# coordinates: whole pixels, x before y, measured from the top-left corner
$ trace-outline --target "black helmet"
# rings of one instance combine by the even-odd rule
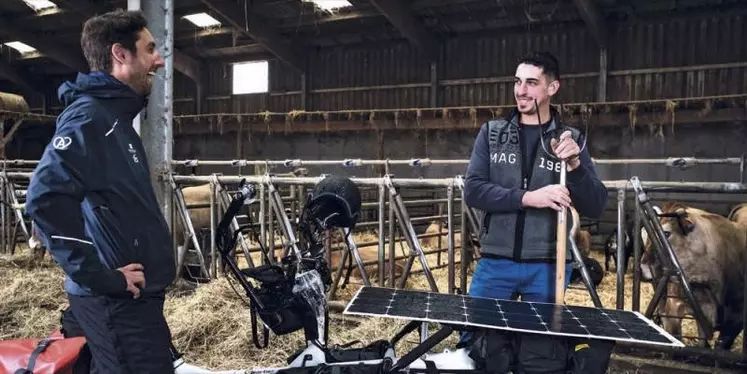
[[[357,222],[361,208],[361,195],[358,186],[351,180],[345,176],[333,175],[328,175],[317,183],[309,196],[307,205],[308,213],[313,218],[322,222],[325,228],[330,228],[337,227],[353,229]]]

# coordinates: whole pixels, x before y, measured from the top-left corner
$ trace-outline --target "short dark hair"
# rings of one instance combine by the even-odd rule
[[[135,44],[138,39],[138,33],[147,27],[147,21],[141,11],[126,11],[121,9],[93,17],[85,22],[81,38],[81,46],[85,57],[92,71],[101,71],[112,72],[112,62],[111,49],[114,44],[119,43],[125,48],[132,52],[137,54]]]
[[[552,80],[560,79],[560,75],[559,64],[556,58],[550,52],[543,52],[530,52],[524,55],[519,59],[518,64],[529,64],[543,69],[543,73]]]

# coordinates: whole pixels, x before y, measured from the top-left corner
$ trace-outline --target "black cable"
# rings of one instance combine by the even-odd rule
[[[540,142],[542,146],[544,152],[550,157],[557,161],[561,161],[555,154],[548,151],[545,145],[544,131],[540,130]],[[579,153],[574,157],[580,157],[581,153],[585,150],[587,142],[588,126],[588,120],[586,122],[582,136],[583,140],[583,144],[579,148]],[[534,99],[535,107],[537,114],[539,124],[541,127],[542,123],[540,113],[540,109],[538,105],[537,99]],[[565,126],[560,123],[558,125],[561,135],[569,126]],[[552,113],[551,116],[552,119]]]

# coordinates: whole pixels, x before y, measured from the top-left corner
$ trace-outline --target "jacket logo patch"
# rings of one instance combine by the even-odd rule
[[[73,140],[69,137],[67,137],[58,136],[53,139],[52,144],[54,148],[60,150],[64,150],[68,148],[71,144]]]
[[[137,156],[137,152],[133,147],[133,146],[130,142],[128,151],[132,154],[132,157],[135,163],[139,163],[139,160]]]

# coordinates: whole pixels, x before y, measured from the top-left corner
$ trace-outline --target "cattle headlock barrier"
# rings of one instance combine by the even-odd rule
[[[309,165],[322,166],[336,165],[351,168],[374,165],[384,167],[384,176],[368,178],[350,178],[360,187],[364,197],[362,219],[356,229],[376,231],[376,240],[354,241],[349,233],[340,233],[346,248],[332,245],[332,234],[326,242],[328,259],[333,250],[342,250],[341,260],[337,264],[330,298],[334,297],[346,266],[348,278],[352,269],[357,268],[364,285],[373,283],[364,267],[376,264],[376,281],[381,286],[404,287],[409,275],[416,272],[423,274],[430,289],[437,292],[466,293],[469,261],[478,256],[476,236],[481,226],[481,212],[465,205],[463,194],[464,181],[460,175],[448,178],[400,178],[389,175],[390,167],[400,165],[417,168],[435,165],[466,165],[468,160],[414,159],[405,160],[372,160],[354,159],[332,160],[173,160],[174,167],[223,166],[233,167],[265,166],[265,173],[260,175],[168,175],[174,199],[170,222],[172,226],[179,220],[184,228],[184,238],[174,238],[179,271],[185,270],[193,280],[207,281],[218,276],[219,260],[214,243],[216,220],[229,198],[233,186],[243,180],[258,185],[258,201],[242,217],[260,230],[257,238],[270,253],[260,253],[261,263],[275,261],[274,250],[290,250],[295,241],[294,224],[303,206],[306,192],[325,176],[298,176],[294,174],[266,173],[272,167],[298,168]],[[629,214],[633,214],[633,279],[631,300],[632,310],[640,311],[640,299],[642,242],[639,234],[642,227],[655,238],[661,229],[660,223],[646,213],[653,195],[674,193],[738,195],[746,203],[745,161],[743,157],[714,159],[680,158],[612,160],[594,159],[596,164],[653,164],[682,169],[711,164],[738,165],[739,182],[690,182],[623,180],[602,181],[616,201],[614,227],[617,252],[612,254],[619,264],[627,255],[625,241]],[[0,195],[3,203],[0,209],[0,252],[13,253],[17,243],[31,238],[32,228],[23,210],[25,190],[37,160],[5,160],[0,178]],[[655,349],[621,345],[624,352],[646,357],[663,352],[669,357],[691,362],[698,361],[708,365],[746,365],[747,356],[691,347],[680,349]],[[187,204],[181,191],[185,186],[210,185],[210,200],[205,204]],[[666,240],[653,240],[658,252],[672,264],[672,275],[686,285],[686,277]],[[197,232],[188,211],[200,208],[210,208],[210,223],[206,229]],[[236,253],[244,258],[247,266],[257,266],[250,254],[258,252],[260,247],[251,240],[240,240]],[[625,266],[616,266],[617,287],[615,308],[622,309],[625,304]],[[684,287],[687,300],[693,308],[696,322],[710,334],[714,328],[706,323],[688,287]],[[448,267],[447,288],[440,291],[431,271],[441,267]],[[585,273],[583,283],[595,305],[602,306],[595,289]],[[377,246],[377,259],[367,261],[360,256],[360,248]],[[644,314],[651,319],[658,298],[663,298],[660,284]],[[571,240],[575,267],[584,273],[586,268],[580,259],[576,243]],[[438,227],[437,233],[418,233],[415,227],[434,222]],[[419,240],[437,237],[437,248],[428,251]],[[407,263],[397,285],[396,263],[405,259]],[[396,243],[404,243],[410,251],[397,255]],[[747,321],[747,286],[745,288],[744,321]],[[438,255],[436,265],[429,264],[428,255]],[[589,228],[600,223],[587,219]],[[276,244],[276,232],[280,232],[281,244]],[[455,234],[460,234],[460,245],[455,244]],[[743,342],[742,352],[747,353],[747,342]],[[417,260],[420,270],[412,269]],[[446,253],[446,262],[442,262],[442,253]],[[440,242],[446,235],[446,246]]]

